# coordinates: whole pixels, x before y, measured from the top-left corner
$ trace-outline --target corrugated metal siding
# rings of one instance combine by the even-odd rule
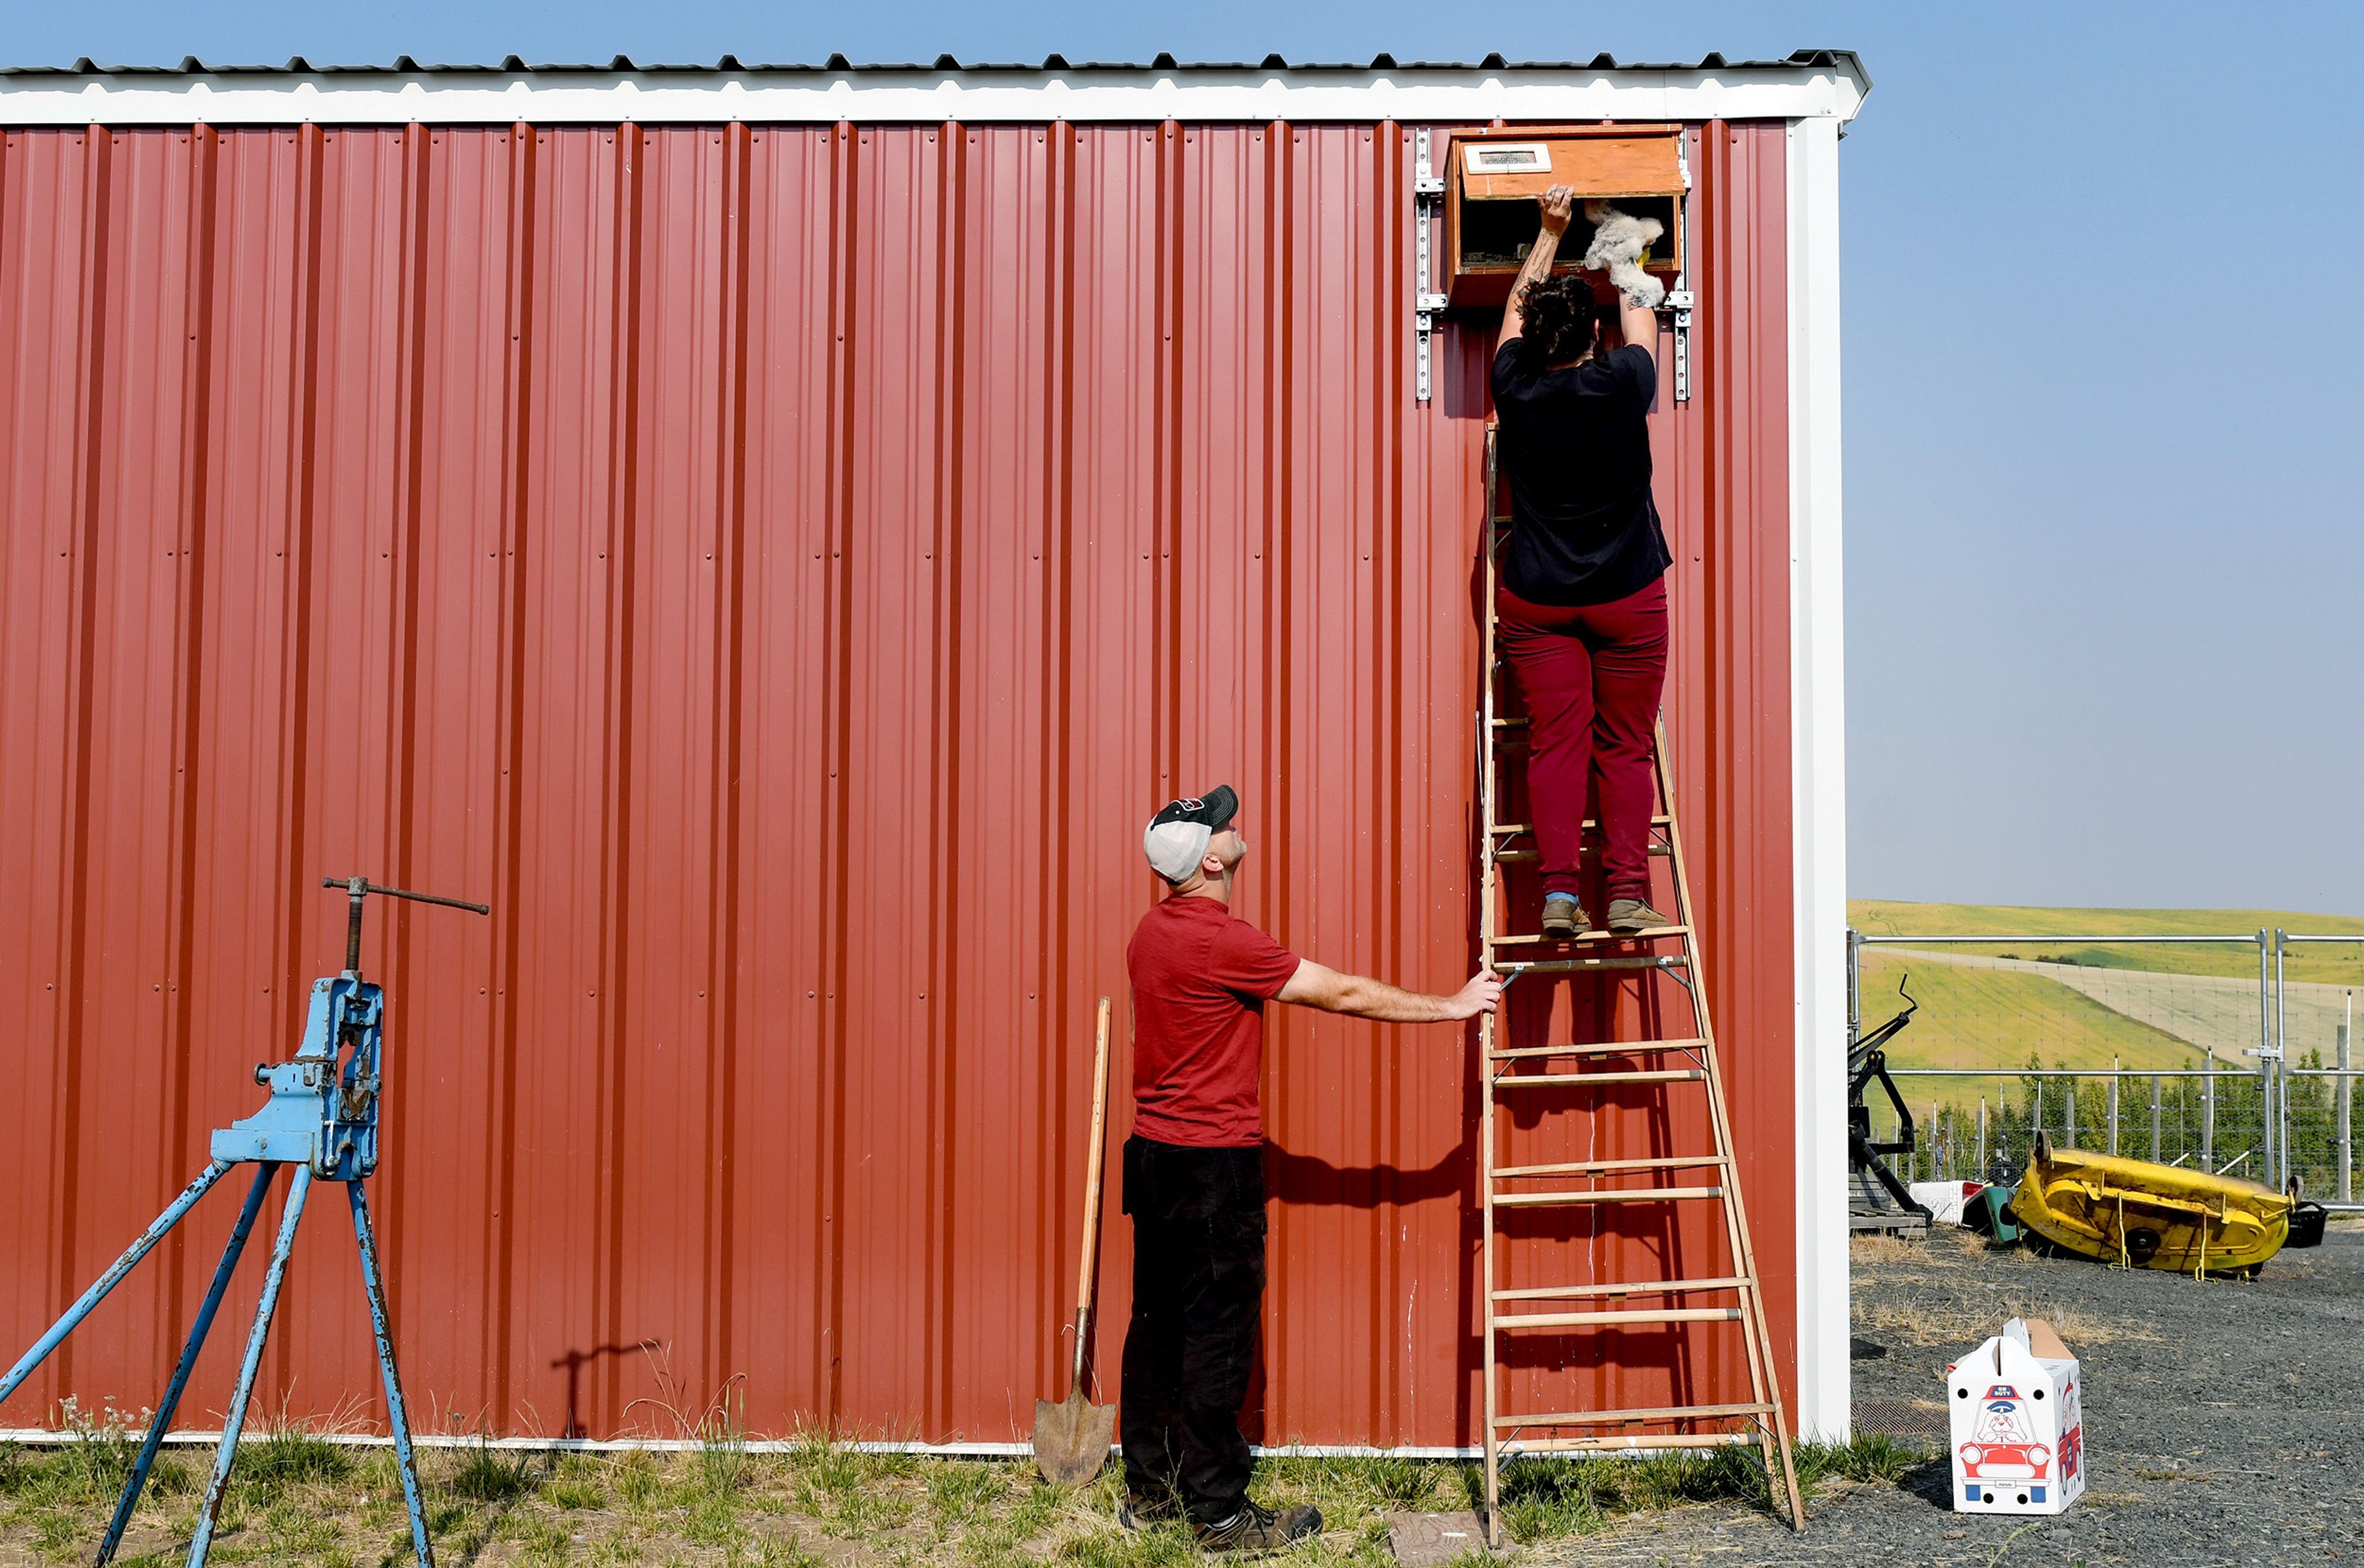
[[[392,990],[389,1151],[376,1184],[407,1377],[430,1429],[646,1431],[741,1379],[749,1425],[1006,1441],[1063,1381],[1093,997],[1123,995],[1122,943],[1153,893],[1136,834],[1158,802],[1220,779],[1241,787],[1251,844],[1243,912],[1322,961],[1442,990],[1471,966],[1473,560],[1489,328],[1448,328],[1435,403],[1410,385],[1411,137],[1399,126],[1122,126],[10,132],[0,153],[0,1059],[19,1088],[0,1112],[1,1345],[28,1342],[203,1162],[206,1130],[252,1108],[249,1067],[293,1049],[305,982],[337,962],[342,906],[317,879],[353,872],[495,903],[495,917],[374,909],[364,964]],[[1659,410],[1660,496],[1678,553],[1670,719],[1775,1335],[1789,1365],[1793,1164],[1783,127],[1711,125],[1696,134],[1700,395]],[[1265,1440],[1439,1444],[1474,1441],[1478,1365],[1470,1037],[1276,1010],[1266,1069],[1275,1205],[1266,1360],[1248,1424]],[[6,1413],[23,1425],[61,1395],[152,1403],[235,1205],[206,1205]],[[330,1208],[308,1220],[271,1356],[269,1408],[367,1415],[376,1390],[345,1221]],[[1642,1387],[1677,1365],[1710,1396],[1739,1370],[1705,1340],[1632,1345],[1598,1385]],[[1113,1390],[1129,1237],[1113,1222],[1104,1262],[1103,1382]],[[234,1352],[215,1349],[187,1408],[221,1408]]]

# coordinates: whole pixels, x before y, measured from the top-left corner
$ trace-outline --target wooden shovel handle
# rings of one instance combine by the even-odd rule
[[[1104,1145],[1111,1014],[1110,998],[1101,996],[1097,1007],[1096,1051],[1090,1128],[1087,1139],[1085,1206],[1071,1389],[1081,1386],[1096,1291],[1100,1198],[1104,1163]]]

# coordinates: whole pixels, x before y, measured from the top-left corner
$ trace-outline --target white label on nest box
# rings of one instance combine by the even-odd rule
[[[1473,175],[1521,172],[1548,172],[1551,167],[1548,147],[1545,143],[1500,143],[1474,142],[1465,144],[1465,172]]]

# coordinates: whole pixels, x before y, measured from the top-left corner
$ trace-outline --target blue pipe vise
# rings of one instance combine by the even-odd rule
[[[313,982],[303,1043],[291,1062],[257,1064],[254,1081],[270,1090],[270,1097],[257,1112],[211,1134],[211,1156],[224,1162],[270,1162],[307,1164],[318,1180],[353,1181],[374,1173],[377,1162],[377,1126],[385,1002],[382,988],[351,971]]]
[[[205,1567],[305,1201],[316,1180],[343,1184],[352,1220],[417,1564],[433,1568],[432,1548],[392,1341],[385,1286],[362,1184],[377,1168],[385,997],[381,987],[363,979],[360,964],[364,901],[374,895],[490,914],[485,905],[383,886],[359,877],[323,881],[348,897],[346,961],[341,973],[314,981],[303,1039],[293,1060],[256,1065],[254,1078],[271,1095],[255,1114],[211,1134],[211,1163],[0,1380],[0,1400],[6,1399],[233,1165],[253,1164],[257,1172],[168,1388],[152,1419],[95,1561],[103,1568],[113,1560],[270,1187],[283,1167],[295,1173],[188,1559],[189,1568]]]

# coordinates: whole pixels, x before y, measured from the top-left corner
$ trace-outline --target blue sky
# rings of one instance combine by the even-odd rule
[[[1877,86],[1842,151],[1846,412],[1850,879],[1856,895],[2047,904],[2272,906],[2364,914],[2364,405],[2353,375],[2364,340],[2357,248],[2364,237],[2364,7],[2192,5],[1420,5],[986,6],[913,0],[871,6],[607,4],[83,4],[15,7],[0,48],[8,63],[228,61],[576,60],[759,61],[986,59],[1418,59],[1777,56],[1805,46],[1858,49]]]

